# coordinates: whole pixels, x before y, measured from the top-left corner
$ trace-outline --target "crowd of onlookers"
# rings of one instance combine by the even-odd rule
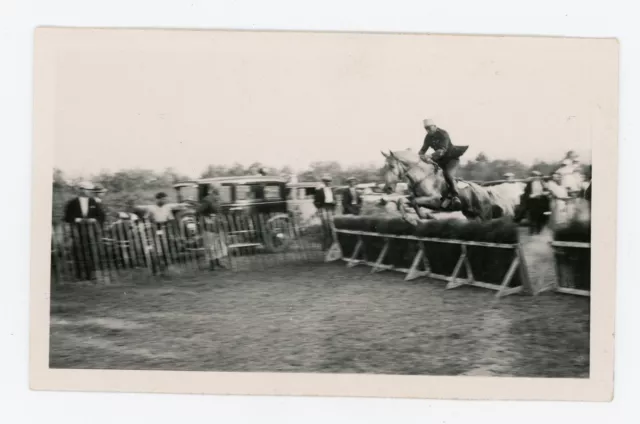
[[[95,238],[101,236],[108,215],[113,214],[116,219],[133,223],[141,223],[143,220],[151,225],[164,240],[158,240],[153,236],[152,242],[166,244],[167,234],[178,234],[178,230],[174,210],[175,205],[168,203],[168,195],[162,191],[155,195],[155,203],[143,208],[137,207],[133,201],[129,201],[124,211],[112,212],[102,199],[107,190],[88,182],[81,182],[76,186],[77,196],[67,202],[64,209],[63,221],[70,225],[70,234],[72,245],[72,252],[75,265],[76,278],[80,280],[95,279],[102,265],[96,262],[96,255],[92,251],[96,246]],[[211,208],[213,203],[209,196],[201,204],[200,208]],[[170,260],[165,253],[161,258],[167,266]]]

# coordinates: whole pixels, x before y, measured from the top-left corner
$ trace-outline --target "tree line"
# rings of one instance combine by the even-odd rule
[[[194,178],[205,178],[257,174],[261,168],[267,175],[290,176],[294,171],[288,166],[277,168],[256,162],[247,166],[238,163],[230,165],[210,165],[198,175],[185,175],[171,168],[159,171],[140,169],[125,169],[114,172],[101,171],[88,179],[107,190],[104,204],[107,209],[124,210],[131,204],[149,204],[154,202],[154,197],[157,192],[164,191],[173,199],[173,184]],[[458,168],[457,176],[470,181],[490,181],[501,180],[506,172],[513,172],[516,178],[526,178],[533,170],[537,170],[548,176],[560,166],[560,162],[548,162],[538,161],[530,165],[511,159],[491,159],[482,153]],[[334,185],[343,185],[347,183],[347,179],[352,176],[362,183],[383,182],[383,166],[379,164],[343,166],[338,161],[318,161],[310,164],[309,168],[296,174],[299,182],[318,182],[324,173],[332,176]],[[61,169],[53,169],[53,220],[60,222],[66,201],[74,196],[73,188],[82,178],[67,178]],[[587,179],[591,178],[590,165],[583,165],[583,170]]]
[[[164,190],[170,188],[175,183],[195,178],[206,178],[257,174],[262,169],[267,175],[290,176],[294,171],[288,166],[278,168],[256,162],[247,166],[237,163],[230,165],[210,165],[198,175],[184,175],[169,167],[161,172],[142,169],[126,169],[115,172],[103,171],[89,178],[93,183],[101,186],[111,193],[123,193],[144,190]],[[505,173],[510,172],[517,178],[527,178],[534,169],[545,175],[549,175],[560,166],[560,161],[554,162],[536,161],[531,166],[514,159],[491,159],[481,152],[473,159],[458,167],[457,177],[472,181],[487,181],[502,180]],[[330,174],[337,185],[346,184],[347,178],[353,176],[360,182],[382,182],[383,174],[383,166],[379,164],[371,164],[344,166],[336,161],[318,161],[310,163],[308,169],[297,173],[298,181],[305,182],[320,181],[321,175]],[[55,168],[53,178],[54,189],[76,184],[80,178],[67,179],[61,170]],[[591,164],[583,164],[583,171],[589,180],[591,175]]]

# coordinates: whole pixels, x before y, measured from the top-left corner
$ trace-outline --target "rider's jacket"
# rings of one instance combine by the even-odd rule
[[[420,155],[424,155],[430,147],[434,150],[433,159],[440,163],[446,163],[453,159],[458,159],[461,155],[465,153],[469,146],[457,146],[453,145],[448,133],[444,130],[438,127],[433,133],[427,134],[424,140],[423,145],[419,152]]]

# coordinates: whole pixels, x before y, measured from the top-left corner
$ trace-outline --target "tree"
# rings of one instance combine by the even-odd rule
[[[489,158],[488,157],[484,152],[481,152],[476,156],[475,161],[476,162],[483,162],[485,163],[489,162]]]
[[[201,174],[201,178],[211,178],[224,176],[228,175],[228,169],[226,166],[220,165],[209,165]]]
[[[249,174],[249,171],[245,169],[243,165],[239,163],[234,163],[230,169],[228,171],[228,175],[231,176],[241,176]]]
[[[343,179],[342,175],[342,167],[337,161],[317,161],[311,163],[308,170],[307,170],[300,175],[300,181],[319,181],[324,174],[330,174],[336,184],[341,184]]]

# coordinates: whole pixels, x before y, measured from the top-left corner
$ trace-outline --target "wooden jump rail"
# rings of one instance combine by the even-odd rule
[[[465,285],[484,288],[497,291],[496,298],[522,292],[534,294],[526,269],[525,257],[521,248],[520,244],[506,244],[411,236],[407,235],[398,235],[333,228],[335,241],[325,256],[325,261],[330,262],[342,259],[347,263],[347,267],[353,267],[363,263],[372,267],[371,273],[388,270],[406,273],[405,281],[423,277],[447,281],[446,289],[451,289]],[[476,246],[508,249],[514,251],[514,257],[507,271],[500,284],[488,283],[475,280],[467,253],[467,246]],[[452,275],[448,276],[431,272],[429,263],[424,244],[427,242],[454,244],[461,246],[461,253],[455,266]],[[383,263],[388,252],[391,239],[399,239],[417,242],[419,249],[414,257],[410,268],[401,268]],[[360,258],[364,245],[363,236],[377,237],[386,240],[381,251],[375,261]],[[355,235],[357,239],[356,245],[350,258],[344,258],[336,233]],[[509,288],[508,286],[517,271],[519,272],[522,285]],[[463,266],[465,267],[467,278],[457,278]],[[424,270],[419,270],[420,264],[424,265]]]
[[[560,285],[559,281],[565,281],[565,275],[561,267],[555,257],[554,258],[554,262],[556,265],[556,269],[557,279],[555,283],[542,290],[552,290],[556,292],[589,297],[591,292],[588,290],[579,289],[563,287]],[[550,244],[554,251],[554,256],[558,253],[566,248],[575,249],[591,249],[591,243],[581,242],[559,241],[551,241]]]

